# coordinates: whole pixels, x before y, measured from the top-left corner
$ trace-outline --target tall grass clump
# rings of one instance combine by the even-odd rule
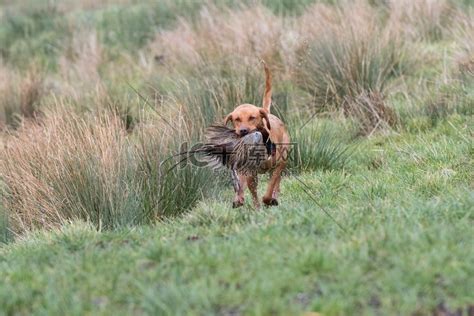
[[[289,169],[294,171],[301,172],[321,169],[322,170],[332,170],[342,168],[348,164],[354,151],[354,147],[349,145],[346,139],[340,135],[340,131],[327,122],[309,123],[303,126],[295,124],[291,125],[290,133],[292,140],[291,152],[289,154]]]
[[[162,118],[150,120],[143,119],[134,129],[130,137],[132,158],[135,162],[135,176],[134,181],[138,183],[139,189],[143,196],[142,207],[148,215],[151,211],[152,218],[178,215],[188,210],[199,200],[213,194],[220,184],[220,177],[215,174],[208,169],[195,164],[192,155],[183,155],[185,151],[190,150],[197,138],[186,126],[184,117],[180,116],[165,122]]]
[[[369,7],[358,6],[341,9],[322,9],[318,5],[304,17],[303,26],[309,34],[308,44],[299,51],[299,56],[303,65],[298,69],[298,80],[302,88],[310,92],[314,98],[316,106],[342,106],[347,98],[354,98],[367,91],[384,93],[390,79],[400,71],[404,56],[403,43],[380,25],[377,20],[377,13]]]
[[[4,203],[12,231],[18,233],[39,227],[50,228],[71,220],[79,219],[92,222],[99,228],[108,229],[135,224],[145,223],[166,215],[176,215],[188,208],[212,188],[207,183],[209,175],[204,169],[187,169],[168,172],[173,162],[161,164],[178,146],[179,137],[175,134],[171,141],[164,136],[170,133],[162,127],[156,126],[145,133],[137,131],[135,135],[128,134],[121,119],[112,113],[106,112],[80,116],[71,111],[62,109],[49,112],[41,122],[25,122],[22,128],[8,136],[5,141],[5,151],[1,158],[0,168],[5,187]]]
[[[307,33],[308,43],[299,49],[299,56],[301,64],[296,73],[296,80],[301,88],[307,91],[313,97],[313,106],[318,110],[342,110],[348,115],[354,114],[366,116],[365,122],[374,122],[373,129],[380,125],[380,119],[390,126],[393,113],[388,109],[384,100],[390,81],[402,72],[405,60],[405,48],[403,42],[392,32],[381,24],[376,10],[368,6],[359,3],[338,8],[332,8],[321,6],[316,6],[302,18],[302,32]],[[354,109],[361,106],[371,109],[366,111]],[[390,113],[388,118],[383,113]]]
[[[137,206],[132,187],[127,186],[127,177],[129,177],[126,158],[123,153],[125,145],[125,131],[121,128],[119,120],[113,117],[100,117],[85,119],[64,113],[48,113],[46,120],[39,124],[28,123],[19,131],[6,141],[6,156],[1,165],[2,173],[7,188],[6,205],[15,226],[14,230],[19,232],[38,227],[51,228],[65,221],[75,219],[86,219],[106,227],[117,225],[120,220],[133,217],[131,210]]]
[[[379,130],[385,131],[396,125],[399,120],[395,111],[387,105],[383,97],[380,93],[368,92],[362,92],[360,95],[353,99],[348,99],[345,105],[344,110],[345,115],[356,119],[359,130],[358,134],[370,136],[375,132]]]

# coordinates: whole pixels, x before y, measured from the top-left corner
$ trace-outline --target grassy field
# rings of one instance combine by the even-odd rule
[[[474,311],[474,32],[474,9],[470,1],[452,0],[428,1],[312,1],[308,0],[214,1],[85,1],[26,1],[4,1],[0,6],[0,296],[0,315],[50,314],[257,315],[373,315],[471,315]],[[232,191],[228,174],[190,166],[167,171],[176,161],[168,157],[200,140],[205,126],[223,118],[235,105],[246,102],[261,104],[264,83],[260,57],[271,67],[274,75],[273,112],[284,119],[297,146],[282,184],[280,206],[254,210],[249,199],[243,208],[231,209]],[[259,189],[262,196],[268,176],[262,176]]]

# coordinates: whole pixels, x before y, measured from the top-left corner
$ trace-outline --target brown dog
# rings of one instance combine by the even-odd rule
[[[251,104],[243,104],[238,106],[229,114],[225,117],[225,124],[231,121],[237,134],[242,137],[255,130],[260,131],[264,137],[264,141],[268,150],[269,158],[263,165],[261,172],[273,171],[267,190],[262,200],[265,205],[279,205],[277,201],[282,172],[286,165],[290,139],[288,134],[282,121],[274,115],[270,114],[272,88],[270,71],[264,62],[264,66],[266,77],[266,86],[264,95],[262,108],[256,106]],[[239,175],[239,184],[237,187],[233,203],[233,207],[238,207],[243,205],[244,199],[244,190],[247,185],[251,193],[254,205],[258,209],[260,206],[257,192],[258,176],[251,176]]]

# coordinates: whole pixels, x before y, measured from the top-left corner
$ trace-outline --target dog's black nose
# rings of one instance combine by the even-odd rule
[[[250,131],[246,128],[242,128],[244,129],[240,129],[239,132],[240,136],[244,136],[248,134],[249,132]]]

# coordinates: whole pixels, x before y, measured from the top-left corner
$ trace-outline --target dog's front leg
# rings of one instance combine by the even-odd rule
[[[232,180],[235,194],[233,202],[233,208],[241,207],[244,203],[244,190],[246,186],[246,180],[244,176],[242,176],[238,175],[236,171],[232,169]]]
[[[250,191],[252,196],[254,206],[256,209],[260,208],[260,203],[258,197],[257,189],[258,183],[258,175],[253,175],[255,176],[248,176],[246,180]]]

